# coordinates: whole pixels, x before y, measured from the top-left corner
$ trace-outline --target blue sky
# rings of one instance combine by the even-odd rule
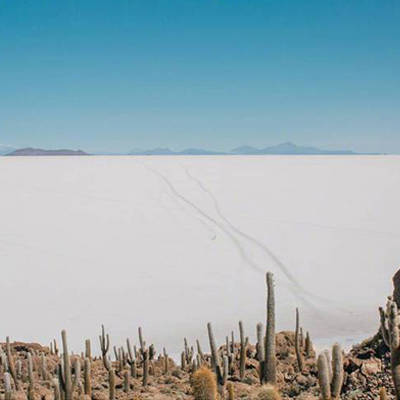
[[[400,153],[400,2],[392,0],[293,1],[281,0],[25,0],[0,0],[0,143],[21,146],[82,148],[88,151],[127,151],[131,149],[165,146],[175,149],[198,147],[225,150],[243,144],[266,146],[286,141],[329,148]]]

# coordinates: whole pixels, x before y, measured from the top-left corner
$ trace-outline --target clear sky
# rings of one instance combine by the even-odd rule
[[[0,143],[21,146],[81,148],[88,151],[128,151],[135,148],[169,147],[175,149],[197,147],[224,150],[243,144],[266,146],[286,141],[329,148],[352,149],[357,151],[400,152],[400,1],[396,0],[291,0],[0,0]]]

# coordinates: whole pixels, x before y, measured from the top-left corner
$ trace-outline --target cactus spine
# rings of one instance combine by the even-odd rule
[[[276,385],[276,370],[275,339],[275,301],[274,288],[273,275],[270,271],[266,274],[267,292],[267,325],[266,329],[265,352],[265,357],[264,376],[263,383],[268,383],[272,385]]]

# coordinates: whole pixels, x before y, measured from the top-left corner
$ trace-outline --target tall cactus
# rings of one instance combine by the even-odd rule
[[[317,365],[318,369],[318,377],[322,400],[331,400],[331,396],[330,379],[329,373],[328,362],[324,354],[321,353],[318,357]]]
[[[302,352],[301,348],[301,344],[302,340],[300,336],[300,330],[299,311],[297,307],[296,310],[296,319],[295,340],[295,349],[297,361],[298,368],[300,373],[303,371],[304,364]]]
[[[146,349],[144,349],[143,352],[143,373],[142,384],[145,388],[148,384],[149,368],[149,351]]]
[[[214,371],[216,375],[217,381],[218,390],[219,394],[223,397],[224,389],[227,378],[228,360],[224,360],[224,364],[222,365],[216,345],[215,338],[213,332],[211,323],[208,323],[207,326],[210,346],[211,354],[211,364]]]
[[[109,382],[109,400],[115,400],[115,374],[113,368],[110,368],[108,372]]]
[[[130,366],[130,373],[132,378],[136,378],[137,377],[136,358],[136,351],[132,349],[129,338],[128,337],[126,341],[127,349],[127,362]]]
[[[169,370],[169,360],[168,355],[164,346],[163,350],[164,366],[164,374],[168,374]]]
[[[71,368],[69,352],[68,350],[67,335],[65,330],[62,330],[61,335],[62,335],[63,357],[63,374],[61,375],[63,379],[63,386],[62,384],[65,394],[65,400],[72,400],[72,385]]]
[[[11,375],[15,385],[17,391],[20,387],[19,381],[17,377],[14,361],[14,358],[11,349],[10,341],[8,336],[7,335],[6,342],[6,352],[8,363],[8,369]]]
[[[31,353],[28,353],[27,356],[28,365],[27,367],[28,377],[28,381],[27,396],[28,400],[34,400],[34,386],[33,367],[32,358]]]
[[[341,348],[339,344],[334,344],[332,351],[332,386],[331,393],[333,399],[338,399],[340,395],[343,384],[344,375],[343,364],[343,357]]]
[[[104,325],[102,325],[102,329],[101,334],[99,337],[100,344],[102,355],[103,364],[107,371],[111,370],[111,364],[108,358],[107,352],[109,351],[110,343],[109,335],[105,333]]]
[[[245,376],[246,358],[246,347],[244,331],[243,325],[242,321],[239,321],[240,344],[240,380],[243,380]]]
[[[267,383],[272,385],[276,385],[276,357],[275,350],[276,346],[275,341],[275,299],[274,288],[273,275],[270,271],[266,274],[267,292],[267,324],[266,329],[265,352],[265,359],[264,376],[263,383]]]
[[[87,395],[91,397],[92,392],[91,381],[91,363],[89,357],[85,358],[84,367],[84,391],[85,395]]]
[[[313,350],[313,346],[312,344],[310,335],[308,331],[306,332],[305,345],[305,352],[307,357],[310,357],[312,354]]]
[[[88,358],[90,362],[92,360],[91,349],[91,343],[90,339],[86,339],[85,342],[85,358]]]
[[[384,311],[382,307],[379,308],[381,324],[381,331],[385,344],[389,347],[391,355],[391,366],[392,378],[394,383],[396,396],[398,400],[400,399],[400,316],[396,302],[394,301],[392,297],[388,297],[386,311]]]

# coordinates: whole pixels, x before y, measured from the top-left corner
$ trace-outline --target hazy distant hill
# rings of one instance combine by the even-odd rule
[[[348,150],[324,150],[314,147],[298,146],[294,144],[289,142],[285,142],[274,146],[268,147],[262,149],[258,149],[250,146],[242,146],[231,150],[231,154],[256,155],[270,154],[285,155],[317,155],[338,154],[336,155],[345,154],[357,154],[352,151]]]
[[[132,155],[214,155],[227,154],[225,153],[194,148],[189,148],[182,151],[177,152],[172,150],[168,148],[154,148],[156,149],[144,150],[136,149],[131,151],[129,154]]]
[[[336,155],[356,154],[355,152],[348,150],[323,150],[315,147],[303,146],[299,146],[289,142],[286,142],[273,146],[260,149],[250,146],[244,145],[231,150],[230,152],[221,152],[201,149],[193,148],[186,149],[182,151],[174,151],[168,148],[158,148],[147,150],[136,149],[131,151],[129,155],[225,155],[223,154],[232,155],[319,155],[327,155],[331,154]]]
[[[5,145],[0,145],[0,155],[2,155],[10,153],[16,150],[17,149],[11,146]]]
[[[70,150],[66,149],[52,150],[48,150],[32,148],[25,148],[21,149],[18,149],[9,153],[5,156],[76,156],[89,155],[86,153],[81,150]]]

